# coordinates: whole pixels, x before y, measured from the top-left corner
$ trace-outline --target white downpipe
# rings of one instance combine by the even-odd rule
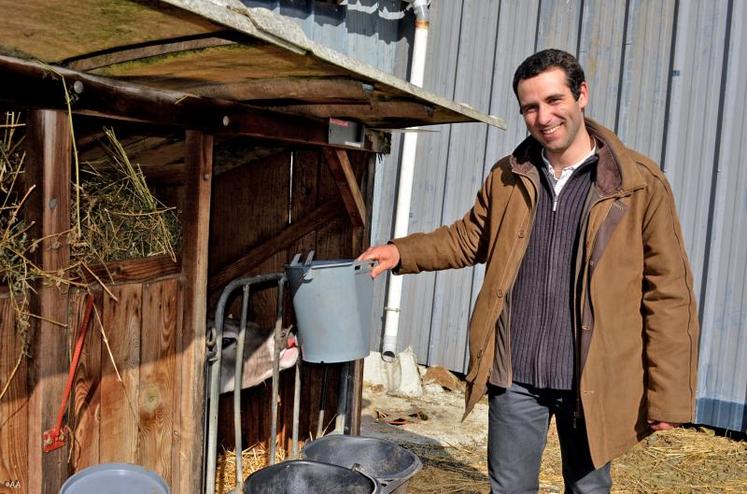
[[[418,132],[406,132],[404,136],[399,181],[397,205],[395,220],[394,238],[407,236],[410,212]],[[387,294],[382,352],[382,358],[386,361],[392,361],[395,357],[399,322],[403,276],[391,276]],[[410,78],[409,82],[418,87],[422,87],[425,65],[428,30],[429,25],[427,0],[413,0],[413,7],[416,17],[416,22]]]

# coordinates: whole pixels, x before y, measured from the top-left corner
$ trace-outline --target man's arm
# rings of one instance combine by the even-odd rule
[[[684,240],[675,210],[672,192],[663,176],[654,176],[650,202],[644,218],[643,231],[644,253],[644,279],[642,309],[645,331],[645,356],[647,364],[647,400],[649,424],[653,430],[666,430],[677,424],[693,421],[693,408],[696,384],[695,377],[697,361],[698,325],[691,272],[684,248]]]
[[[429,233],[415,233],[402,238],[394,239],[388,244],[371,247],[358,257],[362,260],[377,260],[379,263],[371,273],[374,278],[389,268],[401,273],[414,273],[451,268],[459,268],[485,261],[489,238],[488,223],[491,183],[493,179],[493,173],[491,173],[478,193],[474,204],[464,217],[448,226],[442,226]]]

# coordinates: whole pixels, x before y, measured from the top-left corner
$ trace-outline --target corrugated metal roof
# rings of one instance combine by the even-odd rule
[[[386,129],[451,122],[478,121],[499,127],[505,126],[502,120],[432,94],[375,68],[309,40],[298,25],[266,9],[250,8],[235,0],[170,0],[156,4],[126,0],[93,1],[31,0],[21,3],[0,0],[0,6],[5,14],[0,20],[0,53],[70,66],[77,70],[136,83],[152,88],[181,91],[188,94],[237,100],[265,109],[321,118],[335,117],[361,121],[368,127]]]

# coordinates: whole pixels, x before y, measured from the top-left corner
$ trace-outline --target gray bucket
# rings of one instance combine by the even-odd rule
[[[287,494],[310,493],[339,494],[380,494],[380,486],[376,480],[356,471],[338,466],[324,463],[300,460],[293,460],[266,467],[257,471],[248,477],[245,482],[243,492],[254,494]]]
[[[112,464],[100,464],[83,469],[67,479],[61,487],[60,494],[126,494],[137,493],[160,494],[170,494],[170,489],[164,480],[157,474],[138,465],[110,463]]]
[[[351,469],[355,464],[358,470],[376,479],[381,485],[381,492],[385,494],[392,493],[405,494],[408,480],[421,469],[422,464],[419,458],[408,450],[392,442],[369,437],[340,435],[328,435],[312,441],[306,444],[301,452],[305,459],[328,463]]]
[[[373,293],[373,281],[369,274],[374,263],[370,261],[337,260],[331,261],[310,261],[312,253],[305,263],[300,263],[298,254],[291,264],[286,266],[286,273],[291,290],[294,309],[298,327],[298,335],[304,361],[319,363],[345,362],[364,358],[369,354],[370,338],[370,321]]]

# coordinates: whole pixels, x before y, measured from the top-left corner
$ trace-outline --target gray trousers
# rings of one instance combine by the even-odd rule
[[[609,493],[611,486],[610,463],[595,470],[590,457],[583,419],[578,420],[574,429],[573,414],[575,406],[575,393],[571,391],[541,390],[514,382],[509,389],[489,386],[489,414],[488,467],[492,494],[538,492],[540,465],[551,417],[555,416],[561,451],[565,492],[578,493]]]

